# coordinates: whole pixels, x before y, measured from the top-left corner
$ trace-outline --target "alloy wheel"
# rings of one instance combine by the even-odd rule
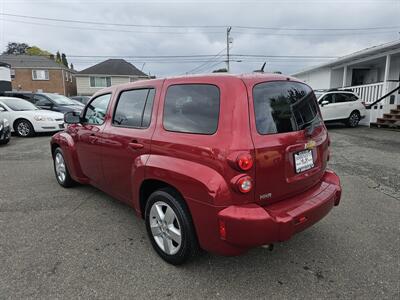
[[[30,133],[30,129],[29,125],[25,122],[20,122],[17,126],[17,130],[19,134],[20,135],[25,137],[29,135]]]
[[[66,171],[65,162],[63,157],[61,153],[57,153],[55,157],[55,167],[56,173],[58,180],[62,183],[65,181],[66,177]]]
[[[150,210],[150,228],[154,239],[160,249],[164,252],[169,255],[173,255],[177,253],[181,247],[182,241],[182,231],[177,216],[172,208],[166,203],[162,201],[156,201],[152,206]]]
[[[349,123],[351,127],[353,127],[357,126],[358,122],[359,122],[359,118],[358,114],[354,113],[352,114],[351,115],[349,119]]]

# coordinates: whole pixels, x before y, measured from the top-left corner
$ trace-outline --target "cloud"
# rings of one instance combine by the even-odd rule
[[[398,26],[398,13],[400,9],[400,1],[312,1],[178,1],[75,1],[11,1],[3,0],[0,12],[23,15],[102,22],[153,25],[232,25],[233,42],[231,52],[237,54],[288,55],[339,56],[367,47],[398,39],[398,30],[374,30],[358,32],[318,31],[247,30],[234,27],[239,25],[252,26],[299,28],[345,28]],[[59,50],[69,55],[89,55],[122,56],[216,54],[226,47],[226,28],[173,29],[120,27],[110,26],[66,23],[24,19],[12,17],[0,17],[0,39],[3,49],[8,41],[26,42],[54,52]],[[145,61],[144,71],[160,76],[184,73],[204,64],[200,71],[206,72],[224,66],[225,56],[219,56],[209,61],[205,60],[197,62],[178,63],[172,59],[156,62],[143,59],[136,59],[132,62],[140,68]],[[290,73],[327,60],[320,59],[272,59],[267,59],[267,70]],[[249,72],[260,67],[265,59],[259,58],[245,59],[231,63],[232,72]],[[104,58],[80,58],[70,57],[76,68],[82,69],[102,60]],[[27,24],[22,22],[38,23],[43,24]]]

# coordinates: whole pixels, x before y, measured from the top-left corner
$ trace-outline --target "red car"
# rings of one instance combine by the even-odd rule
[[[200,248],[221,255],[239,255],[251,248],[283,241],[320,220],[340,201],[341,189],[338,176],[327,168],[330,141],[312,89],[297,79],[275,74],[239,75],[216,74],[204,76],[182,77],[141,81],[107,88],[94,95],[82,113],[71,112],[65,115],[65,122],[70,124],[66,130],[53,136],[51,146],[56,177],[60,185],[69,187],[76,183],[90,184],[133,207],[139,216],[144,218],[151,243],[158,254],[169,263],[181,264],[194,255]]]

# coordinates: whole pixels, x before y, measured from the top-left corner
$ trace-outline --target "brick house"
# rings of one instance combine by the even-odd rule
[[[109,59],[81,71],[75,74],[77,85],[77,95],[85,95],[90,96],[99,90],[108,86],[126,83],[151,78],[150,76],[144,73],[128,62],[123,59]]]
[[[76,95],[76,81],[74,75],[75,71],[57,63],[54,60],[44,56],[18,55],[1,54],[0,57],[0,61],[11,65],[11,82],[13,90],[19,90],[37,92],[45,92],[56,93],[68,96]]]

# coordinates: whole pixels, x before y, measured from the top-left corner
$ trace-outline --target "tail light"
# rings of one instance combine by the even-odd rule
[[[240,170],[246,171],[251,169],[253,165],[253,159],[251,155],[247,153],[243,154],[241,154],[238,156],[236,161],[237,165]]]
[[[242,176],[244,177],[240,177],[236,182],[236,186],[238,190],[242,193],[247,193],[251,191],[253,187],[253,181],[251,177],[249,176]]]

